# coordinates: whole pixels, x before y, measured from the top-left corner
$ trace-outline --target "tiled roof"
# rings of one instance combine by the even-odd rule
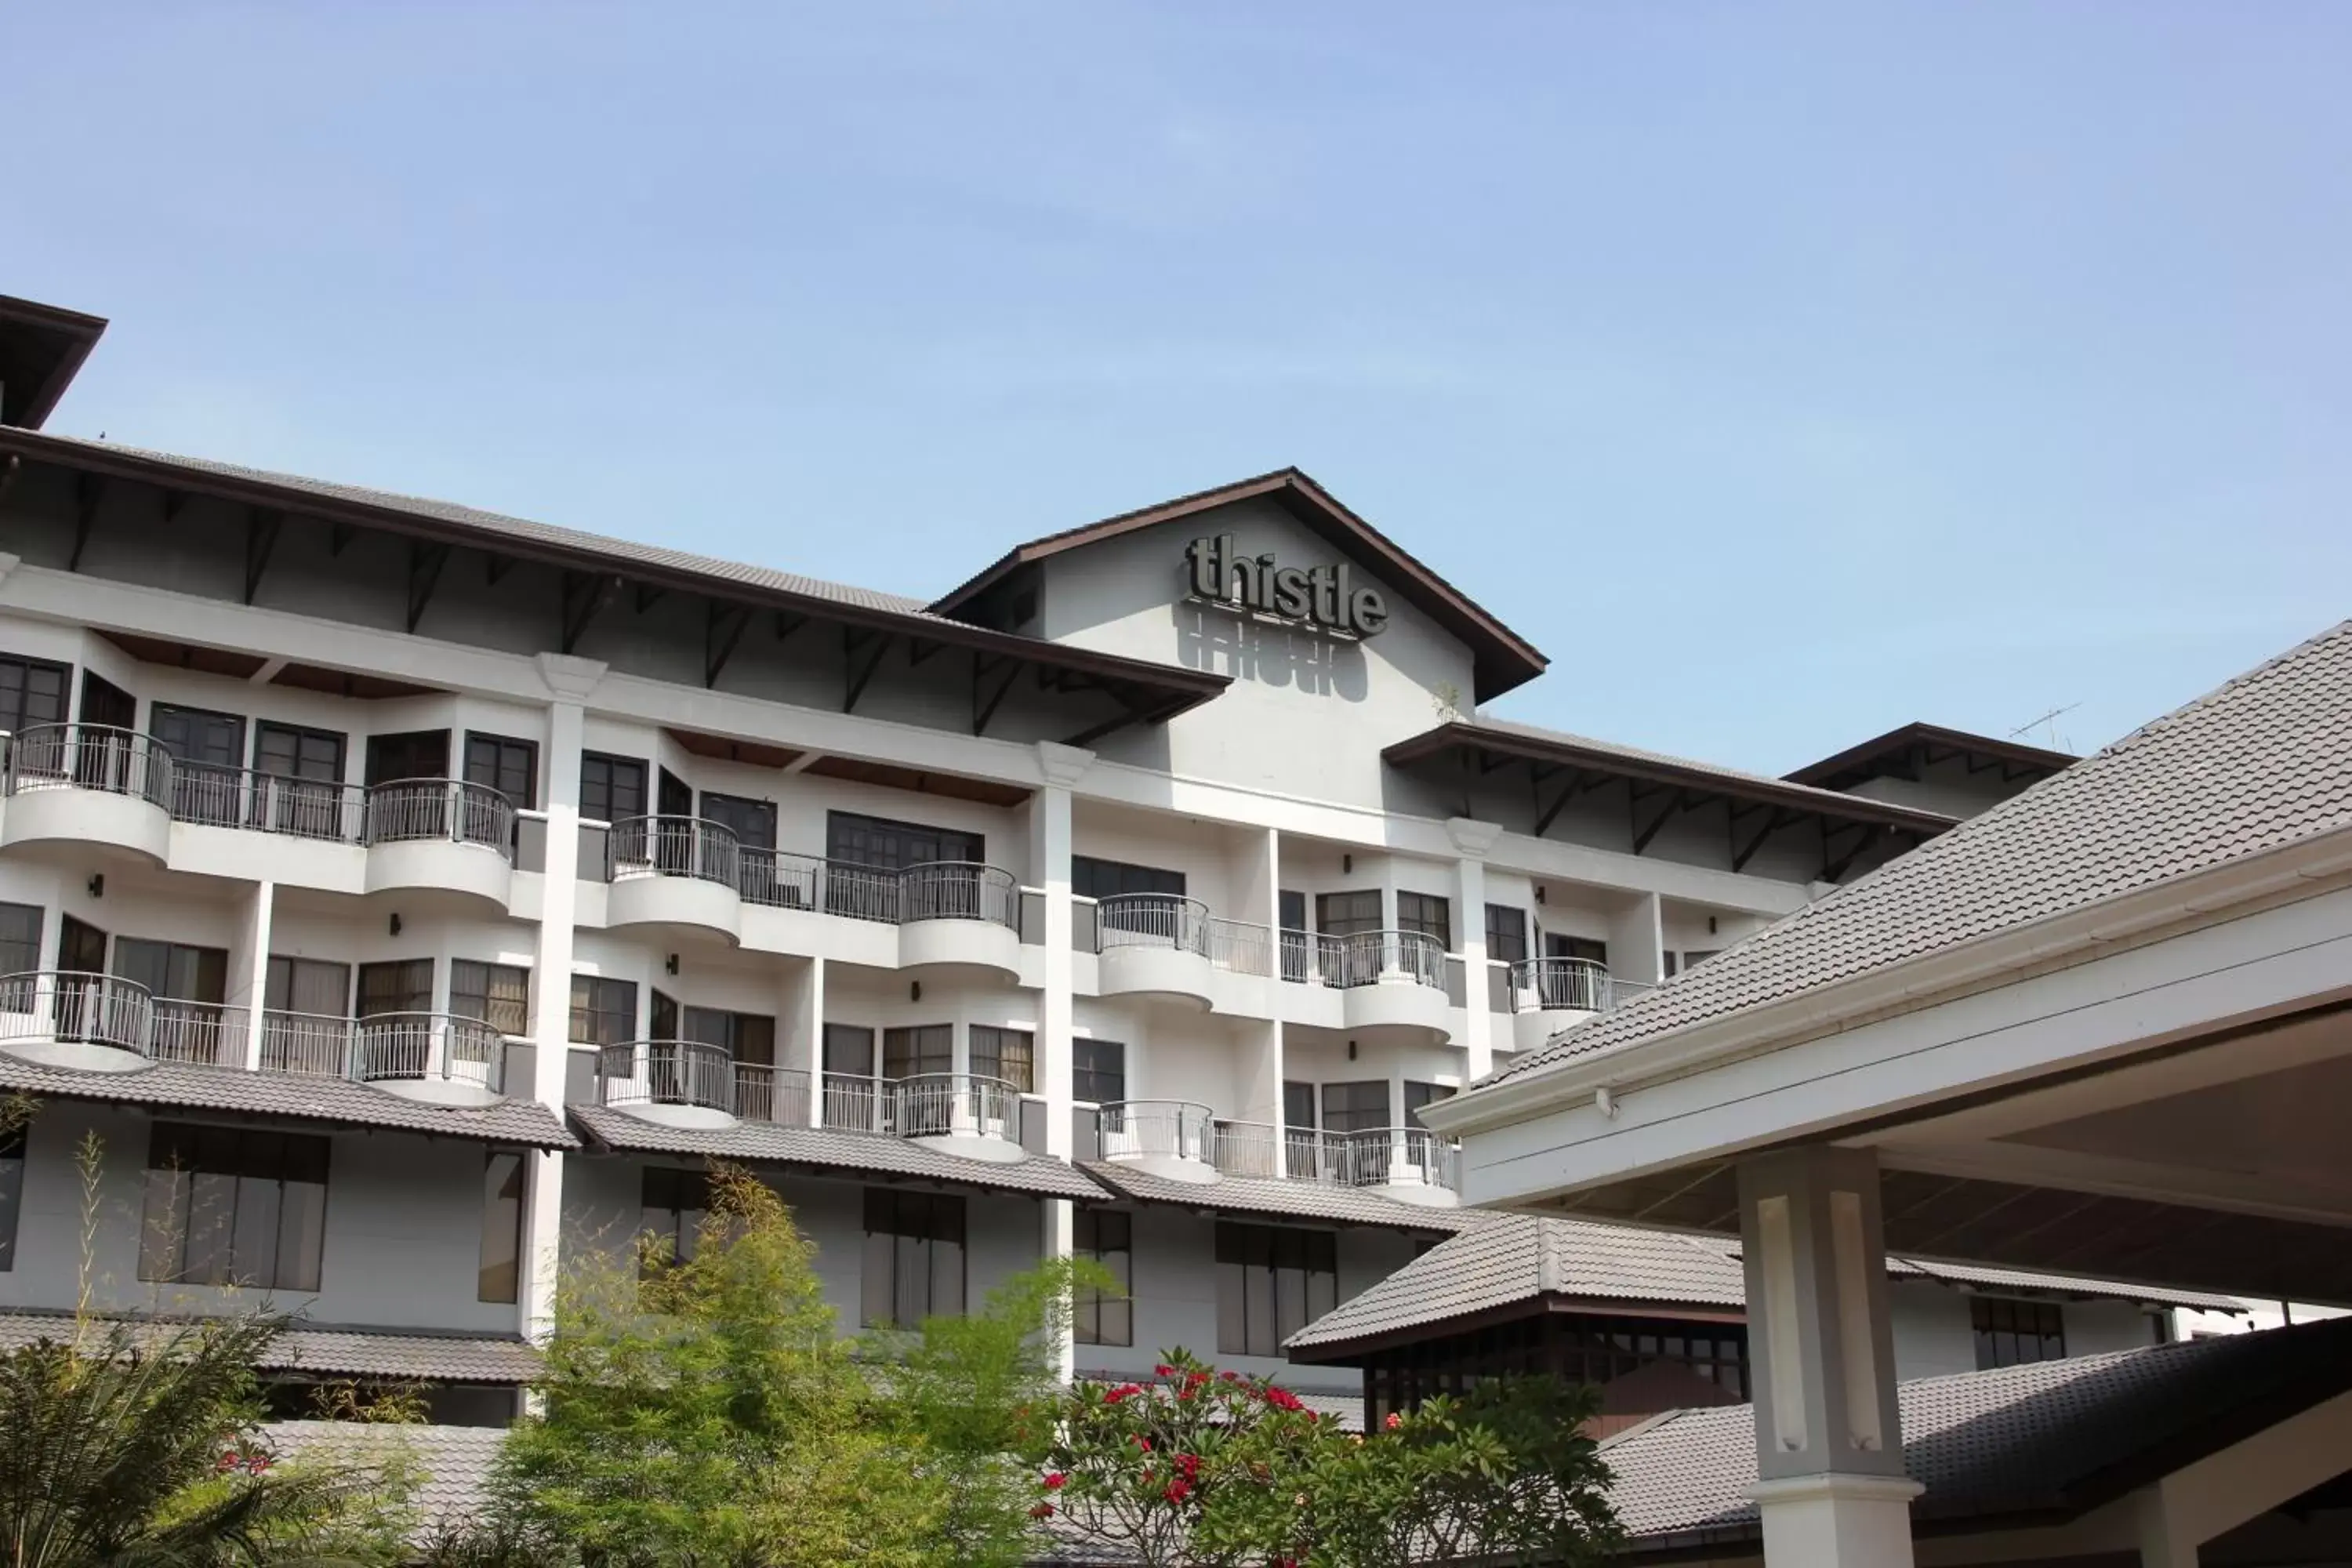
[[[1100,1200],[1101,1190],[1063,1161],[1034,1155],[1003,1163],[955,1155],[901,1138],[746,1121],[723,1129],[688,1129],[656,1123],[612,1108],[576,1104],[568,1108],[573,1118],[601,1143],[617,1151],[699,1156],[755,1163],[788,1164],[850,1173],[866,1173],[1045,1196]]]
[[[2352,1318],[2289,1328],[1906,1383],[1899,1390],[1906,1469],[1927,1489],[1912,1507],[1916,1521],[2059,1522],[2352,1388]],[[1754,1535],[1758,1510],[1743,1495],[1757,1480],[1752,1405],[1673,1412],[1606,1441],[1602,1454],[1616,1476],[1612,1497],[1636,1554]]]
[[[394,1463],[421,1471],[422,1479],[413,1501],[419,1521],[413,1539],[426,1542],[442,1523],[457,1524],[483,1515],[490,1474],[507,1434],[503,1427],[439,1426],[300,1420],[272,1423],[262,1428],[265,1438],[279,1458],[296,1463],[308,1459],[362,1465]]]
[[[1745,1303],[1741,1264],[1727,1243],[1660,1231],[1517,1214],[1475,1212],[1469,1226],[1294,1334],[1285,1344],[1293,1352],[1344,1344],[1437,1323],[1546,1295],[1738,1308]]]
[[[1744,1309],[1744,1277],[1738,1245],[1729,1239],[1541,1215],[1471,1211],[1475,1221],[1465,1229],[1296,1333],[1285,1344],[1293,1353],[1335,1350],[1548,1296]],[[2231,1298],[2044,1274],[1889,1258],[1889,1274],[1981,1287],[2147,1302],[2211,1310],[2243,1311],[2242,1304]]]
[[[419,518],[506,536],[559,550],[603,555],[613,560],[735,582],[750,587],[831,601],[852,607],[950,622],[929,615],[922,600],[569,529],[438,500],[128,446],[45,433],[46,441],[87,448],[93,453],[137,457],[217,476],[308,493],[319,498],[405,512]]]
[[[31,1095],[165,1107],[178,1110],[285,1117],[337,1126],[388,1129],[538,1148],[573,1148],[579,1142],[549,1109],[533,1100],[506,1100],[479,1110],[428,1104],[341,1079],[267,1072],[165,1061],[126,1072],[88,1071],[29,1062],[0,1051],[0,1089]]]
[[[332,1375],[459,1383],[522,1384],[536,1376],[541,1363],[536,1351],[520,1338],[387,1331],[346,1328],[317,1328],[298,1324],[280,1334],[264,1352],[257,1364],[269,1371],[314,1373]],[[62,1341],[73,1334],[75,1320],[70,1313],[17,1310],[0,1313],[0,1352],[12,1351],[42,1340]],[[149,1324],[156,1334],[168,1334],[186,1321],[162,1320]]]
[[[1410,1204],[1367,1190],[1312,1182],[1222,1175],[1213,1182],[1196,1184],[1159,1175],[1119,1162],[1081,1162],[1081,1168],[1118,1195],[1139,1201],[1246,1215],[1324,1220],[1341,1224],[1411,1230],[1454,1232],[1472,1221],[1469,1211]]]
[[[2352,825],[2352,622],[2346,622],[1800,910],[1650,994],[1568,1032],[1498,1070],[1487,1082],[1513,1079],[1569,1059],[1615,1050],[2034,923]]]

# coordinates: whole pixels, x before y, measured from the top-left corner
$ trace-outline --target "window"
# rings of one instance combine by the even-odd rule
[[[124,937],[114,943],[114,973],[144,987],[152,996],[217,1005],[225,1000],[226,951]]]
[[[1124,1044],[1118,1042],[1079,1038],[1073,1040],[1073,1092],[1075,1100],[1100,1105],[1125,1100]]]
[[[450,732],[444,730],[371,735],[366,741],[363,773],[364,782],[371,786],[413,780],[437,781],[448,778]]]
[[[1720,950],[1691,950],[1681,952],[1677,963],[1677,954],[1671,949],[1664,953],[1665,977],[1671,978],[1678,973],[1690,970],[1717,955]]]
[[[1406,1081],[1403,1086],[1404,1125],[1414,1128],[1422,1125],[1418,1113],[1422,1108],[1433,1102],[1451,1097],[1455,1091],[1452,1088],[1426,1082]]]
[[[1317,900],[1317,929],[1325,935],[1342,936],[1381,930],[1383,922],[1381,893],[1377,889],[1358,891],[1318,895]]]
[[[1078,896],[1097,899],[1123,894],[1150,893],[1184,896],[1187,880],[1182,873],[1097,858],[1075,854],[1071,858],[1072,891]]]
[[[63,722],[67,715],[69,668],[64,665],[8,656],[0,656],[0,727],[13,735],[34,724]]]
[[[304,729],[274,722],[262,722],[256,730],[254,771],[278,776],[325,783],[341,783],[343,775],[344,736],[337,733]]]
[[[477,1300],[485,1302],[510,1303],[517,1302],[525,1182],[523,1157],[520,1152],[492,1150],[486,1156]]]
[[[1587,961],[1605,967],[1607,963],[1607,947],[1604,942],[1547,932],[1544,937],[1547,956]]]
[[[965,1205],[961,1196],[885,1189],[868,1189],[865,1195],[865,1237],[862,1285],[862,1321],[866,1326],[914,1329],[929,1315],[961,1315],[964,1310]]]
[[[0,1273],[13,1269],[14,1253],[22,1203],[22,1192],[27,1138],[26,1130],[22,1125],[0,1136]]]
[[[581,765],[581,813],[583,819],[613,823],[646,815],[646,765],[643,761],[583,752]]]
[[[884,1079],[898,1079],[924,1075],[952,1072],[953,1027],[948,1025],[890,1028],[884,1032]]]
[[[629,981],[574,974],[572,981],[569,1037],[572,1041],[594,1047],[628,1043],[635,1036],[636,1010],[636,984]]]
[[[874,1073],[874,1030],[859,1026],[828,1023],[824,1028],[824,1068],[827,1073],[871,1079]]]
[[[641,1234],[654,1238],[647,1260],[649,1267],[670,1261],[685,1261],[694,1258],[697,1241],[709,1208],[709,1178],[705,1172],[650,1166],[643,1172]]]
[[[1976,1296],[1970,1303],[1978,1369],[1983,1370],[2065,1358],[2063,1309],[2055,1303]]]
[[[276,1011],[288,1011],[339,1018],[347,1016],[350,1004],[350,970],[342,963],[272,954],[268,960],[266,973],[265,1007]]]
[[[1388,1084],[1384,1079],[1349,1082],[1328,1083],[1321,1086],[1322,1127],[1326,1131],[1338,1133],[1391,1127]]]
[[[666,1028],[657,1022],[653,1030],[654,1038],[677,1038],[718,1047],[727,1051],[733,1061],[766,1066],[773,1063],[774,1019],[770,1016],[750,1015],[689,1005],[682,1009],[682,1021],[673,1022]],[[654,994],[656,1014],[667,1000],[658,991]]]
[[[432,1010],[434,960],[427,958],[361,965],[358,973],[358,998],[355,1016],[364,1018],[391,1014],[428,1013]]]
[[[1399,927],[1402,931],[1421,933],[1435,939],[1443,949],[1450,952],[1453,948],[1449,900],[1439,896],[1401,891],[1397,894]]]
[[[1489,903],[1485,910],[1486,953],[1489,960],[1506,963],[1517,963],[1528,958],[1526,911],[1518,908]]]
[[[16,974],[37,971],[40,966],[40,950],[44,911],[40,907],[0,903],[0,974]]]
[[[175,818],[216,826],[236,826],[239,822],[240,791],[237,771],[244,766],[246,721],[242,717],[158,703],[151,707],[150,730],[174,759],[172,808]]]
[[[827,813],[827,858],[839,862],[889,869],[938,861],[985,862],[984,839],[979,835],[841,812]]]
[[[728,795],[707,791],[701,796],[700,816],[730,830],[741,845],[770,849],[776,847],[777,808],[773,803]]]
[[[970,1070],[975,1077],[999,1079],[1022,1093],[1034,1092],[1034,1036],[1026,1031],[976,1026],[970,1028]]]
[[[1332,1233],[1276,1226],[1219,1223],[1216,1237],[1219,1352],[1229,1354],[1278,1356],[1283,1340],[1337,1306],[1336,1238]]]
[[[1118,1291],[1081,1289],[1074,1296],[1075,1340],[1081,1344],[1132,1345],[1132,1301],[1126,1297],[1131,1290],[1131,1216],[1127,1213],[1081,1206],[1074,1213],[1073,1255],[1096,1261],[1118,1279]]]
[[[139,1277],[142,1280],[313,1291],[319,1289],[330,1142],[323,1137],[158,1121],[153,1127],[148,1161]]]
[[[463,776],[466,782],[496,789],[519,809],[528,809],[536,805],[536,744],[532,742],[492,735],[469,732],[465,736]]]
[[[527,1036],[531,1032],[528,995],[530,972],[527,968],[465,960],[452,960],[448,1012],[454,1016],[481,1020],[503,1036]]]

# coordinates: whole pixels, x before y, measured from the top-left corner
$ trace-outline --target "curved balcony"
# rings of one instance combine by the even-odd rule
[[[153,1002],[144,986],[112,976],[81,972],[46,971],[23,973],[0,978],[0,1049],[26,1061],[85,1070],[117,1072],[141,1069],[152,1064]]]
[[[1205,1007],[1212,1002],[1211,915],[1204,902],[1180,895],[1140,893],[1107,896],[1097,903],[1098,994],[1164,998]]]
[[[504,1037],[488,1024],[475,1018],[432,1013],[404,1012],[369,1016],[351,1022],[351,1076],[356,1080],[403,1097],[441,1104],[478,1106],[496,1102],[502,1091]]]
[[[899,961],[902,967],[941,966],[988,969],[1016,976],[1020,971],[1019,889],[1016,879],[1004,869],[973,862],[939,861],[907,867],[897,872],[897,917],[899,927]]]
[[[1204,1183],[1215,1180],[1220,1169],[1214,1159],[1219,1129],[1211,1107],[1195,1102],[1164,1100],[1141,1100],[1103,1104],[1097,1112],[1100,1156],[1176,1180]]]
[[[597,1103],[624,1110],[645,1121],[681,1127],[720,1128],[734,1125],[737,1099],[737,1065],[726,1047],[693,1041],[662,1038],[602,1047],[596,1060]]]
[[[467,895],[503,907],[509,893],[515,831],[513,804],[499,791],[481,784],[446,779],[412,779],[371,785],[365,792],[362,833],[368,849],[365,883],[368,892],[420,890]]]
[[[609,927],[644,925],[719,934],[731,942],[739,940],[742,854],[734,832],[718,823],[689,816],[655,816],[613,823],[607,833],[607,875],[611,884],[605,921]]]
[[[1343,1014],[1346,1026],[1352,1029],[1401,1028],[1447,1036],[1451,1027],[1444,944],[1420,931],[1382,931],[1315,938],[1311,956],[1314,981],[1344,991]]]
[[[118,850],[159,866],[168,859],[174,761],[159,740],[131,730],[76,722],[31,726],[9,738],[5,770],[0,770],[0,790],[7,798],[4,819],[0,817],[0,845],[59,844],[86,854],[94,845]]]
[[[890,1100],[890,1127],[898,1135],[963,1156],[1008,1163],[1025,1157],[1019,1142],[1020,1092],[1011,1084],[996,1079],[966,1073],[941,1073],[913,1076],[883,1083]]]
[[[1518,961],[1511,964],[1508,977],[1514,1014],[1514,1043],[1520,1051],[1537,1049],[1555,1035],[1654,988],[1649,984],[1615,979],[1602,964],[1590,960],[1553,957]]]

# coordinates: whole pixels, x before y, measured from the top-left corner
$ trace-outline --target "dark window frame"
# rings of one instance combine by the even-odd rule
[[[865,1327],[913,1330],[928,1316],[961,1316],[968,1298],[969,1233],[966,1200],[957,1194],[870,1187],[865,1190],[860,1315]]]
[[[1341,937],[1381,931],[1384,928],[1385,915],[1381,895],[1379,889],[1362,889],[1317,894],[1315,901],[1316,930],[1318,934]],[[1342,912],[1351,909],[1359,912]]]
[[[1338,1303],[1337,1237],[1333,1231],[1219,1221],[1215,1235],[1219,1353],[1280,1357],[1282,1341],[1336,1307]]]
[[[517,1302],[524,1245],[524,1219],[528,1184],[528,1156],[518,1151],[492,1149],[485,1152],[483,1208],[478,1270],[478,1301],[511,1304]]]
[[[0,728],[13,735],[30,726],[67,722],[71,712],[73,666],[15,654],[0,654]],[[41,712],[32,711],[36,704],[35,676],[55,679],[56,691],[39,693]]]
[[[1454,949],[1450,899],[1444,896],[1401,889],[1397,895],[1397,929],[1402,931],[1420,933],[1434,938],[1444,951],[1451,952]]]
[[[914,865],[940,863],[985,863],[986,835],[931,825],[831,809],[826,813],[826,858],[833,862],[895,871]],[[917,854],[925,847],[935,851],[927,855]]]
[[[583,819],[610,824],[646,816],[651,769],[646,760],[584,750],[581,755],[580,810]],[[629,778],[635,797],[632,810],[616,810],[617,785],[625,778]],[[604,797],[592,808],[592,789]],[[592,785],[592,779],[601,769],[603,777]]]
[[[2057,1302],[1979,1295],[1970,1297],[1970,1318],[1978,1370],[2066,1359],[2063,1308]]]
[[[975,1025],[968,1026],[967,1058],[971,1074],[978,1078],[991,1078],[1010,1084],[1018,1093],[1035,1093],[1035,1050],[1034,1031],[1002,1026]],[[988,1066],[983,1066],[983,1037],[986,1037]]]
[[[528,966],[494,963],[486,961],[452,958],[447,1012],[453,1016],[481,1020],[504,1036],[523,1037],[532,1033],[530,1000],[530,970]]]
[[[539,777],[539,743],[532,740],[467,730],[461,734],[459,770],[463,781],[495,789],[519,809],[533,809],[538,804]],[[520,792],[509,785],[514,752],[521,753],[522,779]],[[477,768],[477,743],[495,749],[487,769]],[[488,772],[490,777],[477,777],[478,772]]]
[[[1132,1215],[1128,1212],[1080,1205],[1074,1210],[1073,1256],[1093,1260],[1118,1279],[1118,1291],[1089,1289],[1076,1290],[1073,1300],[1074,1338],[1076,1343],[1129,1347],[1133,1344]]]
[[[639,1226],[641,1271],[650,1273],[670,1264],[691,1261],[710,1205],[709,1178],[707,1171],[649,1164],[641,1173],[641,1211]],[[647,1247],[641,1239],[649,1236],[656,1244]]]
[[[576,973],[571,977],[568,1038],[571,1043],[596,1047],[632,1043],[636,1037],[637,984],[631,980]],[[598,1034],[599,1020],[611,1026],[609,1034]]]
[[[1076,896],[1097,899],[1131,894],[1154,894],[1175,897],[1186,897],[1187,882],[1183,872],[1077,854],[1071,855],[1072,891]]]
[[[1074,1101],[1099,1105],[1123,1102],[1126,1098],[1126,1043],[1079,1037],[1073,1038],[1073,1068]],[[1108,1096],[1086,1091],[1115,1086],[1117,1092]],[[1106,1058],[1114,1065],[1102,1065]]]
[[[326,1136],[157,1120],[152,1125],[146,1165],[138,1277],[142,1282],[242,1287],[317,1293],[321,1288],[331,1143]],[[288,1255],[289,1226],[299,1226],[290,1259]]]
[[[1528,957],[1528,925],[1527,910],[1519,907],[1489,902],[1485,907],[1486,957],[1491,961],[1508,963],[1522,962]]]

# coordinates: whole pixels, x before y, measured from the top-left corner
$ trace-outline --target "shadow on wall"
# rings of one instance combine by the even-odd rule
[[[1361,703],[1370,695],[1365,653],[1360,645],[1316,633],[1265,624],[1190,602],[1180,602],[1170,608],[1178,635],[1179,661],[1185,667],[1272,687],[1291,687],[1307,693]]]

